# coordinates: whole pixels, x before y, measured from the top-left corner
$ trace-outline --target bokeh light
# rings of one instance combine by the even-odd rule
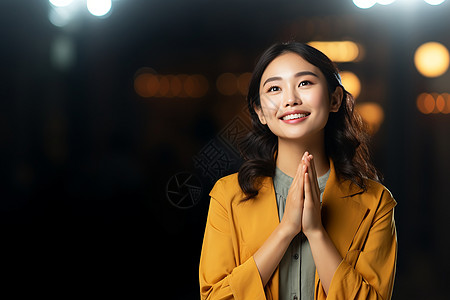
[[[71,4],[73,0],[49,0],[49,2],[53,5],[57,7],[63,7],[67,6]]]
[[[429,114],[433,111],[435,107],[435,103],[434,99],[432,95],[427,93],[421,93],[417,98],[416,105],[420,112],[424,114]]]
[[[186,93],[189,97],[198,98],[203,97],[207,92],[209,88],[208,80],[202,75],[198,74],[194,75],[191,75],[187,77],[184,83],[184,88],[186,92]]]
[[[204,96],[208,90],[208,80],[202,75],[197,74],[195,75],[188,75],[184,74],[178,75],[158,75],[151,73],[151,69],[143,68],[144,71],[140,70],[134,80],[134,88],[136,93],[143,98],[162,97],[168,98],[179,97],[184,97],[199,98]]]
[[[90,13],[95,16],[100,16],[98,17],[105,16],[111,10],[112,4],[112,0],[87,0],[87,8]]]
[[[168,75],[167,77],[169,81],[170,91],[170,95],[174,97],[179,96],[182,91],[183,87],[183,86],[179,77],[174,75]]]
[[[53,66],[57,69],[61,71],[65,71],[71,68],[75,62],[76,52],[76,48],[72,39],[68,36],[61,35],[63,36],[56,37],[53,41],[51,45],[50,52],[50,59]]]
[[[393,3],[394,2],[396,1],[394,0],[378,0],[377,3],[383,5],[388,5]]]
[[[189,96],[186,91],[185,87],[185,83],[188,77],[188,75],[186,74],[180,74],[174,76],[178,79],[171,82],[173,82],[172,85],[173,85],[172,89],[172,93],[176,96],[186,98],[184,97],[189,97]],[[179,88],[181,89],[178,95],[176,95],[176,94],[178,87],[178,83],[180,84]]]
[[[361,84],[359,79],[353,72],[347,71],[342,71],[340,73],[342,84],[348,92],[350,92],[353,96],[355,100],[360,94],[361,90]]]
[[[370,134],[376,133],[379,129],[384,119],[384,113],[383,109],[379,104],[372,102],[365,102],[356,105],[355,108],[360,115],[364,122],[367,124]]]
[[[359,8],[363,9],[367,9],[371,7],[377,3],[377,1],[375,0],[353,0],[353,3]]]
[[[440,95],[436,95],[435,101],[436,101],[435,109],[436,113],[443,112],[446,106],[446,102],[443,96],[439,94]]]
[[[236,75],[235,75],[231,73],[223,73],[217,78],[216,83],[217,88],[220,93],[224,95],[230,96],[235,94],[238,90],[238,83]]]
[[[445,0],[424,0],[425,2],[431,5],[438,5],[442,4]]]
[[[445,102],[445,105],[442,111],[442,113],[447,114],[449,114],[450,112],[450,94],[448,93],[443,93],[442,96]]]
[[[439,43],[435,42],[429,42],[424,44],[423,44],[415,50],[414,61],[415,65],[417,69],[423,76],[428,77],[437,77],[443,74],[448,70],[450,59],[449,52],[447,48],[443,45]]]
[[[165,76],[160,76],[158,77],[159,81],[159,89],[157,95],[157,96],[164,97],[170,97],[169,93],[170,89],[170,84],[169,79]]]
[[[429,114],[433,113],[434,114],[441,113],[446,114],[450,113],[450,93],[444,93],[440,94],[436,93],[422,93],[417,97],[416,104],[418,109],[421,113],[425,114]]]
[[[50,22],[55,26],[59,27],[63,27],[69,24],[73,17],[73,14],[69,10],[59,7],[55,7],[49,11],[49,13],[48,17]]]
[[[239,77],[237,79],[239,92],[243,95],[247,95],[250,81],[252,74],[253,73],[247,72],[240,74]]]
[[[157,77],[153,74],[146,73],[142,73],[135,78],[134,83],[134,87],[137,94],[142,97],[146,98],[155,96],[159,89],[159,81]]]
[[[354,42],[350,41],[312,41],[307,44],[319,50],[328,56],[332,61],[337,62],[352,62],[358,60],[360,53],[360,46]]]

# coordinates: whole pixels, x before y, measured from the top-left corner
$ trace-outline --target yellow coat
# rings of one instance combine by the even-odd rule
[[[396,203],[389,191],[383,185],[367,179],[368,190],[364,192],[357,186],[347,181],[338,181],[331,161],[331,172],[323,195],[322,214],[322,221],[326,230],[343,259],[333,277],[328,294],[328,299],[391,299],[396,264],[397,242],[393,209]],[[278,267],[267,284],[263,287],[253,255],[262,245],[279,223],[278,212],[272,177],[265,177],[257,198],[248,201],[240,202],[244,195],[240,188],[236,173],[219,179],[210,193],[211,199],[203,243],[199,269],[200,291],[202,299],[236,299],[241,300],[278,299],[279,274]],[[327,299],[316,271],[315,280],[315,299]]]

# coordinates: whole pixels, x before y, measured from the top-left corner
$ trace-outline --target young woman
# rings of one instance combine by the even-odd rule
[[[299,43],[274,44],[261,57],[255,68],[249,87],[248,102],[253,128],[243,148],[244,162],[238,173],[220,179],[210,193],[211,199],[199,267],[201,299],[326,299],[390,299],[392,292],[396,265],[397,243],[393,212],[396,203],[389,191],[379,181],[379,177],[369,158],[367,135],[360,117],[354,110],[354,100],[341,84],[337,68],[323,53],[307,45]]]

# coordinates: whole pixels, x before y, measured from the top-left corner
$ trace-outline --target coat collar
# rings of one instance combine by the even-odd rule
[[[336,173],[333,160],[330,159],[330,174],[324,193],[324,198],[327,194],[331,194],[339,198],[349,197],[364,192],[360,187],[349,180],[339,180]]]

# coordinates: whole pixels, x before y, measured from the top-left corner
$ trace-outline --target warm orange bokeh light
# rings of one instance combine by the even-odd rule
[[[230,73],[223,73],[217,78],[216,85],[219,92],[224,95],[230,96],[235,94],[238,90],[238,83],[237,78],[234,74]]]
[[[239,92],[243,95],[247,95],[248,91],[249,84],[252,74],[249,72],[245,72],[240,75],[237,80],[238,82],[238,86]]]
[[[179,75],[157,75],[145,72],[137,75],[134,81],[134,86],[136,93],[140,96],[145,98],[158,97],[166,97],[170,98],[175,97],[189,97],[196,98],[203,97],[207,92],[209,87],[208,80],[202,75],[187,75],[183,74]]]
[[[332,61],[337,62],[349,62],[358,61],[360,54],[360,46],[352,41],[312,41],[307,44],[319,50],[329,57]]]
[[[383,109],[379,104],[371,102],[364,102],[366,103],[357,104],[355,108],[356,108],[357,111],[361,116],[363,120],[368,126],[370,133],[373,134],[377,132],[382,123],[384,119],[384,113]]]
[[[438,94],[435,98],[435,111],[433,112],[437,113],[441,112],[445,109],[446,103],[446,102],[443,96]]]
[[[155,96],[159,89],[159,81],[156,75],[147,73],[142,73],[135,78],[134,85],[135,90],[138,95],[146,98]]]
[[[445,105],[442,111],[442,113],[447,114],[449,114],[450,112],[450,94],[448,93],[443,93],[442,96],[445,102]]]
[[[159,90],[157,96],[168,97],[172,96],[170,95],[169,94],[170,88],[170,84],[169,79],[165,76],[159,76],[159,84],[160,82]]]
[[[432,113],[435,114],[439,113],[448,114],[450,113],[450,93],[444,93],[440,94],[436,93],[421,93],[417,98],[416,104],[419,111],[424,114],[428,114]]]
[[[182,91],[183,88],[182,83],[179,77],[174,75],[168,75],[167,77],[169,81],[170,87],[170,95],[174,97],[178,96]]]
[[[205,95],[208,90],[208,82],[206,78],[202,75],[196,74],[198,75],[191,75],[187,77],[184,83],[184,88],[186,92],[186,93],[189,97],[198,98],[199,98]]]
[[[430,42],[423,44],[417,49],[414,56],[414,62],[417,69],[423,76],[428,77],[436,77],[440,76],[446,72],[449,66],[450,61],[450,57],[449,52],[445,46],[439,43],[435,42]]]
[[[361,84],[359,79],[353,72],[345,71],[341,71],[340,74],[342,82],[342,84],[348,92],[350,92],[354,98],[355,99],[360,95],[361,89]]]

